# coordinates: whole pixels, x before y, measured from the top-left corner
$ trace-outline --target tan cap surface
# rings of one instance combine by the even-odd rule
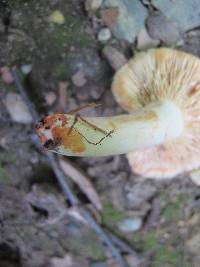
[[[166,100],[170,100],[176,103],[183,113],[185,123],[185,127],[182,135],[175,140],[157,146],[144,149],[129,153],[128,156],[129,163],[133,171],[146,177],[161,178],[170,178],[182,172],[194,169],[200,167],[200,60],[194,56],[183,52],[165,48],[151,49],[146,52],[139,53],[118,71],[115,76],[112,87],[113,94],[120,105],[126,110],[131,112],[138,108],[145,106],[152,102]]]

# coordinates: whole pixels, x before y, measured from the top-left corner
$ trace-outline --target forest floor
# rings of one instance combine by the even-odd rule
[[[0,267],[114,267],[120,266],[112,259],[108,248],[103,246],[97,234],[87,226],[70,215],[70,209],[51,169],[43,153],[33,142],[35,127],[25,109],[19,108],[18,93],[10,73],[11,68],[16,67],[29,96],[39,113],[41,118],[53,112],[66,112],[85,104],[93,102],[100,103],[100,107],[81,111],[81,115],[104,116],[125,113],[113,98],[110,88],[114,72],[101,50],[109,45],[128,58],[147,47],[166,46],[174,47],[200,56],[200,30],[196,27],[180,32],[167,24],[170,29],[163,37],[156,33],[156,28],[160,34],[167,27],[160,28],[164,20],[149,20],[152,14],[160,12],[145,1],[141,2],[146,11],[145,15],[149,30],[154,38],[150,37],[147,33],[129,37],[132,41],[122,40],[123,32],[113,31],[112,26],[116,19],[116,9],[98,5],[101,1],[87,1],[87,7],[84,0],[41,0],[0,1],[0,161]],[[81,205],[91,210],[100,225],[110,230],[129,245],[137,253],[139,258],[123,254],[131,267],[200,267],[200,191],[198,186],[191,181],[189,173],[169,180],[146,179],[132,173],[125,155],[96,158],[68,158],[86,174],[98,195],[103,207],[101,211],[96,211],[87,195],[73,181],[68,182],[81,201]],[[96,11],[90,4],[94,2],[98,6]]]

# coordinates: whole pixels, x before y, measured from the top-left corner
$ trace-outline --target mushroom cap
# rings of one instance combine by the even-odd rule
[[[200,59],[194,56],[184,52],[166,48],[160,48],[158,49],[151,49],[146,52],[140,52],[117,72],[114,78],[112,86],[112,91],[118,103],[127,111],[132,112],[136,109],[147,105],[152,102],[170,100],[177,104],[183,113],[185,124],[184,130],[180,137],[172,141],[168,141],[161,145],[143,149],[128,153],[128,160],[131,167],[134,172],[146,177],[157,178],[170,178],[175,176],[182,172],[191,170],[200,167]]]

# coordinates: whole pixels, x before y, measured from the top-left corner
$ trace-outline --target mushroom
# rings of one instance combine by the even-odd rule
[[[47,149],[64,155],[73,156],[103,156],[127,153],[128,160],[131,167],[134,172],[146,177],[163,178],[167,178],[172,177],[182,172],[198,168],[200,165],[200,60],[194,56],[187,53],[166,48],[161,48],[157,49],[151,49],[146,52],[140,52],[126,64],[119,69],[115,75],[112,85],[112,91],[116,100],[129,114],[121,115],[110,117],[84,117],[74,114],[54,114],[46,117],[43,121],[38,124],[38,132],[42,142]]]

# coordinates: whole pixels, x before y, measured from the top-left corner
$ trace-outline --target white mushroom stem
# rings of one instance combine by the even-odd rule
[[[158,103],[154,103],[144,108],[137,110],[132,114],[109,117],[80,117],[76,118],[76,124],[75,121],[75,116],[66,114],[68,122],[65,127],[73,129],[70,134],[79,135],[79,140],[84,148],[85,150],[76,152],[72,151],[73,144],[70,144],[70,149],[69,149],[61,144],[56,147],[55,152],[65,155],[72,156],[103,156],[121,154],[136,150],[142,148],[158,145],[170,140],[174,139],[181,135],[184,127],[184,122],[183,115],[179,108],[171,101],[166,101]],[[43,134],[49,139],[53,139],[49,130],[44,130]]]

